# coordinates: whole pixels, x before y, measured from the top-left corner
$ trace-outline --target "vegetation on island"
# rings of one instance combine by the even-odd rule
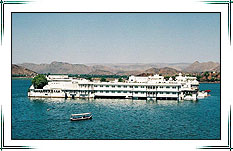
[[[182,74],[189,77],[196,77],[197,79],[197,81],[202,82],[211,82],[209,83],[216,82],[214,83],[219,82],[220,82],[220,72],[217,72],[208,71],[204,72],[196,73],[192,73]],[[178,76],[177,74],[174,76],[165,76],[163,77],[167,80],[171,77],[172,77],[173,80],[175,80],[175,77]]]
[[[47,86],[48,82],[45,76],[46,75],[40,74],[38,75],[37,76],[33,78],[32,83],[35,89],[42,89],[46,84]]]
[[[92,77],[87,77],[86,79],[92,82],[92,80],[93,82]]]
[[[203,72],[190,74],[186,75],[188,76],[192,76],[197,78],[197,81],[202,82],[220,82],[220,78],[221,78],[220,72],[219,72],[205,71],[207,72]]]
[[[124,82],[123,78],[119,78],[118,81],[119,82]]]
[[[103,77],[99,80],[102,82],[107,82],[106,78]]]

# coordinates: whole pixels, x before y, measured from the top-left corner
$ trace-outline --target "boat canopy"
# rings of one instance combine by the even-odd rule
[[[88,115],[92,113],[82,113],[80,114],[71,114],[71,116],[75,116]]]

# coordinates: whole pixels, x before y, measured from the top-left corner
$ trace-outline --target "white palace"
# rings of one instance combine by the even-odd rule
[[[29,88],[28,95],[29,97],[66,98],[127,98],[137,99],[168,100],[195,100],[207,96],[207,92],[199,92],[199,83],[196,79],[196,77],[190,77],[182,76],[181,73],[173,80],[171,77],[168,81],[162,76],[157,75],[145,77],[134,76],[130,76],[129,79],[123,82],[118,82],[118,79],[115,79],[115,81],[107,82],[94,81],[90,81],[86,79],[68,77],[68,75],[47,75],[48,84],[41,89],[35,89],[33,85]]]

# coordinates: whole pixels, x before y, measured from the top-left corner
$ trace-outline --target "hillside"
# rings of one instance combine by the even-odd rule
[[[12,75],[20,75],[29,76],[33,76],[37,75],[37,73],[33,71],[20,66],[13,64],[12,65]]]
[[[21,64],[19,65],[29,69],[37,72],[38,73],[42,73],[59,74],[88,74],[94,70],[90,67],[83,64],[71,64],[63,62],[57,62],[55,61],[50,64],[35,64],[27,63]]]
[[[164,76],[170,76],[175,75],[180,73],[182,71],[179,71],[173,68],[167,67],[163,67],[165,68],[151,68],[145,71],[144,73],[149,74],[160,74]]]
[[[220,72],[220,65],[212,69],[212,71],[219,72]]]
[[[64,62],[57,62],[55,61],[49,64],[39,64],[27,63],[19,64],[19,66],[23,66],[23,67],[36,72],[39,73],[61,74],[89,74],[108,75],[112,74],[113,75],[137,75],[145,73],[146,74],[155,74],[170,75],[174,75],[180,73],[180,72],[185,73],[198,73],[208,71],[212,71],[219,72],[220,70],[220,64],[215,62],[205,62],[201,63],[197,61],[191,64],[187,63],[156,63],[152,64],[134,63],[130,63],[108,64],[87,64],[89,65],[81,64],[72,64]]]
[[[94,71],[89,73],[89,74],[94,75],[113,75],[115,74],[109,71],[101,70],[96,70]]]
[[[137,75],[143,72],[144,71],[133,70],[135,71],[119,71],[115,74],[120,75]]]
[[[210,71],[214,71],[218,69],[219,68],[220,70],[220,64],[215,62],[212,62],[212,61],[200,63],[200,62],[197,61],[193,63],[184,69],[183,71],[188,72],[201,72]]]

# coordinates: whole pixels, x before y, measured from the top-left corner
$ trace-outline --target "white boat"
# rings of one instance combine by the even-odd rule
[[[199,91],[198,94],[197,98],[200,99],[204,98],[208,96],[208,92],[204,91]]]
[[[191,95],[188,95],[184,97],[184,100],[193,100],[194,101],[198,99],[196,97]]]
[[[71,114],[70,120],[72,121],[76,121],[87,120],[92,119],[92,114],[90,113],[82,113],[80,114]]]

